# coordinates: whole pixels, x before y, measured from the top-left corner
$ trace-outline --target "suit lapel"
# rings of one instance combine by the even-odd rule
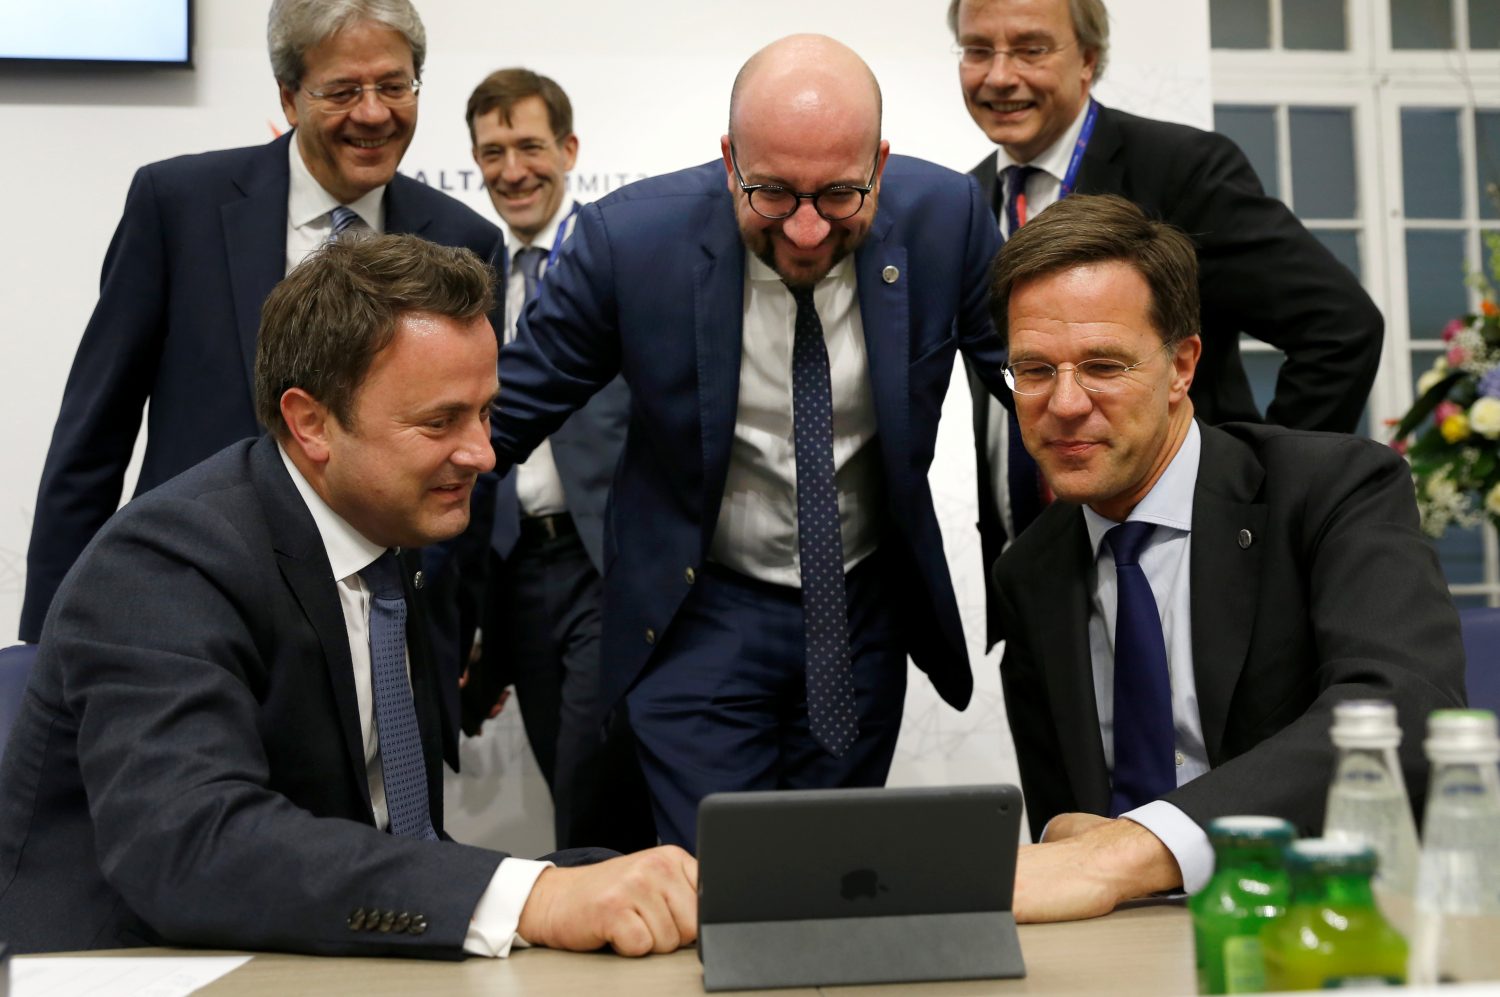
[[[385,231],[389,233],[398,233],[421,234],[433,222],[430,214],[422,210],[416,200],[405,196],[407,183],[414,183],[398,173],[387,187],[385,195]]]
[[[716,525],[732,446],[737,407],[743,331],[745,252],[727,193],[713,200],[702,243],[705,258],[693,268],[694,315],[703,470],[703,549],[707,551]]]
[[[1190,576],[1193,664],[1200,719],[1210,764],[1220,764],[1223,735],[1233,693],[1244,666],[1257,609],[1267,509],[1259,493],[1265,472],[1250,450],[1227,433],[1202,425],[1202,450],[1193,506]]]
[[[232,181],[238,196],[224,203],[220,209],[235,317],[247,381],[253,398],[253,372],[261,306],[273,287],[285,276],[289,180],[288,147],[293,133],[288,133],[254,153],[241,173]]]
[[[889,218],[877,214],[869,235],[855,255],[857,289],[879,437],[887,471],[886,479],[893,487],[905,478],[895,472],[905,466],[911,455],[909,444],[910,401],[908,384],[911,340],[908,257],[906,247],[887,241],[893,224]],[[887,282],[883,274],[894,267],[895,279]]]
[[[1123,189],[1124,165],[1120,154],[1123,148],[1122,135],[1112,111],[1101,104],[1096,122],[1082,161],[1075,191],[1083,194],[1118,193]]]
[[[1000,211],[997,199],[998,173],[996,155],[992,153],[982,160],[969,172],[971,176],[975,177],[984,198],[985,203],[991,206],[992,213],[998,222]]]
[[[255,478],[268,514],[279,569],[317,637],[338,708],[339,720],[352,775],[368,811],[370,804],[363,745],[347,631],[334,577],[316,526],[282,463],[275,441],[263,436],[255,445],[252,455]]]

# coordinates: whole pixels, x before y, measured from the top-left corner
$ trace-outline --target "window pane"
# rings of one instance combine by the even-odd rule
[[[1462,214],[1458,114],[1457,110],[1408,108],[1401,111],[1401,120],[1405,214],[1408,219],[1421,218],[1458,219]]]
[[[1311,229],[1312,233],[1332,254],[1336,259],[1346,267],[1358,278],[1362,274],[1359,241],[1359,235],[1356,231],[1342,230]]]
[[[1353,219],[1356,215],[1356,187],[1352,111],[1344,108],[1292,108],[1289,113],[1293,201],[1296,212],[1302,217]]]
[[[1270,42],[1269,0],[1210,0],[1211,46],[1217,49],[1268,49]]]
[[[1500,0],[1468,0],[1470,49],[1493,49],[1500,48]]]
[[[1480,218],[1491,219],[1500,218],[1500,190],[1496,190],[1500,183],[1500,111],[1475,111],[1478,195],[1477,200]]]
[[[1465,235],[1461,232],[1417,231],[1407,231],[1406,241],[1410,334],[1412,339],[1436,339],[1450,320],[1467,312],[1468,304],[1465,286],[1466,264],[1464,245]]]
[[[1345,0],[1284,0],[1282,6],[1284,47],[1288,49],[1347,50]]]
[[[1391,0],[1391,36],[1394,49],[1450,49],[1454,48],[1451,0]]]
[[[1266,191],[1272,197],[1281,198],[1277,165],[1277,145],[1274,108],[1230,105],[1215,105],[1215,129],[1235,142],[1246,155]]]

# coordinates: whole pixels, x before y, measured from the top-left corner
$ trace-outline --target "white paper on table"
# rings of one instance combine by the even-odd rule
[[[251,956],[204,957],[66,957],[32,956],[11,958],[11,997],[183,997],[227,974],[250,960]]]

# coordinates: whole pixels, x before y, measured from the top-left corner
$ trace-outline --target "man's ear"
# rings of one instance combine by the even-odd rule
[[[285,442],[288,448],[297,448],[312,463],[322,465],[329,461],[331,444],[330,435],[335,419],[331,412],[319,401],[301,388],[295,387],[286,390],[280,400],[280,408],[283,420],[288,432],[288,438]]]
[[[1174,367],[1174,375],[1171,387],[1171,397],[1174,402],[1186,396],[1193,382],[1198,362],[1201,356],[1202,346],[1201,337],[1195,334],[1180,341],[1174,348],[1172,359]]]

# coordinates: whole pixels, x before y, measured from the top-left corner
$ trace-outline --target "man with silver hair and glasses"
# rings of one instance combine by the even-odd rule
[[[76,353],[41,479],[29,551],[20,638],[36,642],[56,588],[83,548],[117,507],[145,404],[150,400],[145,450],[135,494],[148,491],[226,445],[259,432],[252,404],[251,370],[262,303],[273,286],[304,256],[344,231],[412,233],[437,243],[466,248],[487,260],[500,238],[498,229],[463,204],[395,172],[415,132],[426,43],[422,21],[408,0],[275,0],[267,24],[270,59],[291,132],[266,145],[179,157],[141,167],[130,186],[124,212],[104,260],[100,297]],[[438,651],[451,662],[455,686],[457,650]],[[457,710],[456,687],[447,708]]]
[[[1268,197],[1242,152],[1223,135],[1126,113],[1095,101],[1090,92],[1103,75],[1109,52],[1109,20],[1103,0],[950,0],[947,19],[956,41],[959,80],[969,114],[997,148],[971,171],[985,192],[1005,238],[1068,193],[1118,194],[1188,233],[1198,254],[1203,350],[1191,394],[1198,417],[1209,423],[1262,420],[1240,359],[1241,332],[1274,346],[1285,355],[1265,421],[1293,428],[1352,433],[1356,428],[1377,368],[1383,335],[1383,319],[1356,279],[1276,198]],[[981,382],[971,376],[975,409],[980,529],[986,565],[1035,518],[1047,499],[1044,487],[1017,434],[1014,414],[991,401]],[[992,586],[988,603],[989,642],[1001,639]]]

